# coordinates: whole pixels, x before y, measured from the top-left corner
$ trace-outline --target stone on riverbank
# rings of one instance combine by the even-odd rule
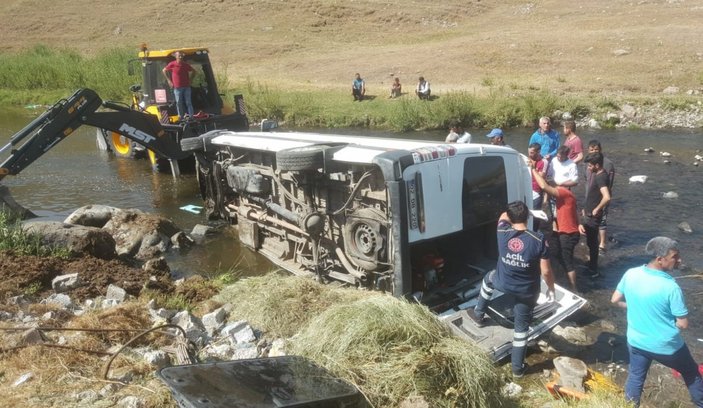
[[[56,221],[40,221],[36,222],[30,222],[23,225],[24,232],[40,235],[44,244],[49,246],[66,247],[75,255],[84,254],[107,260],[116,258],[117,254],[115,251],[115,241],[109,232],[95,227],[68,224]]]
[[[684,233],[691,234],[693,231],[689,223],[688,223],[684,221],[678,224],[678,229],[684,232]]]
[[[64,221],[64,223],[102,228],[117,212],[122,211],[118,208],[104,205],[87,205],[89,206],[84,206],[76,210],[67,217]]]
[[[559,385],[581,392],[585,392],[584,381],[588,372],[588,367],[583,361],[576,359],[562,356],[554,359],[554,365],[559,375]]]

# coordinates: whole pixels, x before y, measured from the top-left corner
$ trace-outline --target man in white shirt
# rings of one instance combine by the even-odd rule
[[[429,82],[424,79],[425,78],[421,76],[419,78],[417,86],[415,92],[419,99],[428,100],[430,99],[431,89],[430,91],[430,86]]]
[[[445,140],[445,143],[471,143],[471,134],[465,131],[458,122],[454,121],[450,124],[450,131]]]
[[[570,148],[563,145],[558,148],[556,160],[552,160],[548,172],[548,177],[554,180],[555,185],[565,187],[570,189],[578,184],[578,172],[577,165],[569,158]]]

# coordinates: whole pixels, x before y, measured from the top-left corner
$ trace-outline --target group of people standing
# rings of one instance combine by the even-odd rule
[[[352,95],[354,101],[362,101],[366,94],[366,89],[365,82],[359,73],[356,73],[353,81],[352,82]],[[418,98],[422,100],[429,100],[431,96],[431,92],[430,83],[422,76],[420,76],[414,92]],[[389,97],[391,99],[399,97],[402,95],[402,85],[399,77],[394,77],[391,85]]]
[[[547,117],[540,118],[539,127],[529,140],[528,153],[533,180],[533,209],[545,209],[547,214],[551,215],[552,223],[536,222],[535,229],[551,230],[557,238],[553,241],[557,246],[557,260],[567,273],[572,290],[576,290],[576,272],[573,257],[574,250],[580,239],[580,235],[585,235],[589,253],[586,265],[589,274],[593,279],[601,275],[598,269],[598,257],[607,251],[607,216],[615,175],[615,169],[612,161],[604,157],[600,142],[594,139],[588,142],[588,149],[585,155],[581,139],[575,132],[575,122],[569,120],[564,123],[564,143],[560,145],[560,137],[557,131],[551,128],[551,120]],[[583,208],[578,212],[574,192],[581,180],[585,180]],[[581,162],[586,164],[579,172],[579,166]],[[585,169],[585,177],[578,177]]]
[[[534,208],[544,208],[553,214],[552,224],[558,262],[566,272],[571,288],[576,291],[576,270],[574,262],[574,248],[584,234],[590,254],[586,266],[591,277],[598,277],[598,256],[606,251],[606,221],[615,172],[613,163],[604,157],[599,140],[591,140],[585,153],[581,140],[575,132],[575,122],[564,122],[564,142],[560,143],[559,133],[551,128],[551,119],[544,117],[539,120],[539,127],[530,139],[528,150],[530,166],[533,178]],[[639,406],[647,374],[653,360],[680,372],[695,406],[703,407],[703,377],[679,331],[688,328],[688,314],[682,290],[671,275],[681,262],[678,243],[669,237],[656,237],[647,242],[644,251],[650,257],[647,264],[625,271],[611,297],[612,303],[627,310],[627,339],[630,361],[628,376],[625,386],[625,399]],[[511,361],[513,377],[522,377],[528,368],[524,361],[532,314],[540,294],[541,278],[547,286],[546,301],[554,301],[554,276],[550,261],[550,245],[544,233],[550,228],[528,229],[529,209],[523,201],[508,203],[505,213],[500,215],[497,226],[498,258],[496,269],[486,274],[481,285],[478,303],[467,315],[480,327],[487,324],[485,315],[494,290],[500,290],[513,306],[514,326]],[[574,189],[579,183],[578,164],[585,162],[584,207],[579,213]]]

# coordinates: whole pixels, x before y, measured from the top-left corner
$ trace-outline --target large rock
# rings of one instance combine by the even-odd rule
[[[116,211],[110,220],[105,225],[103,229],[110,233],[116,242],[116,251],[118,255],[128,255],[140,260],[147,260],[157,257],[167,251],[171,246],[171,237],[180,231],[172,221],[154,214],[148,214],[136,209]]]
[[[588,367],[583,361],[568,357],[560,356],[553,360],[555,367],[559,374],[559,385],[581,392],[585,392],[583,383],[588,372]]]
[[[116,258],[116,242],[108,231],[103,230],[99,228],[77,225],[73,225],[55,221],[40,221],[23,224],[23,228],[26,232],[42,236],[42,242],[46,245],[64,247],[68,248],[72,253],[81,255],[88,254],[98,258],[109,260]]]
[[[106,223],[112,219],[113,215],[121,210],[114,207],[102,205],[87,205],[76,210],[63,221],[68,224],[72,224],[102,228]]]

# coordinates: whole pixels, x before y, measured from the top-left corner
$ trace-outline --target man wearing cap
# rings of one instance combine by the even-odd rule
[[[503,131],[499,128],[494,128],[485,136],[490,139],[490,143],[494,145],[504,146],[511,147],[507,145],[506,145],[504,141],[504,135]]]
[[[556,154],[560,143],[560,136],[558,132],[551,127],[551,119],[545,116],[540,118],[539,123],[539,128],[534,132],[529,141],[528,146],[534,143],[539,143],[542,149],[541,154],[546,160],[551,161]]]
[[[649,368],[653,360],[677,371],[681,374],[694,404],[699,407],[703,407],[703,381],[698,367],[682,337],[680,331],[688,328],[688,313],[681,288],[670,274],[681,262],[677,241],[670,238],[661,236],[650,239],[645,248],[645,253],[654,257],[645,265],[627,270],[621,279],[611,297],[611,302],[626,309],[627,321],[627,337],[630,365],[625,387],[625,398],[639,407],[642,392]]]

